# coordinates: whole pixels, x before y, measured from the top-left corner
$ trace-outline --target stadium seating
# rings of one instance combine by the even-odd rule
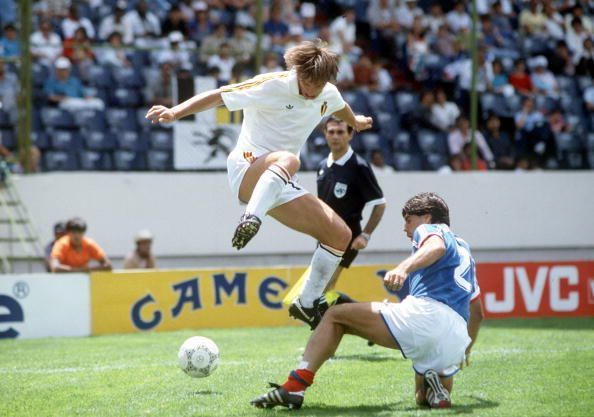
[[[116,137],[117,148],[121,150],[138,151],[146,151],[148,148],[148,142],[146,136],[142,135],[138,132],[133,130],[127,131],[118,131],[115,133]]]
[[[109,170],[113,169],[113,165],[110,154],[106,152],[101,152],[89,150],[84,150],[79,153],[80,165],[80,169],[88,171],[102,171]]]
[[[69,171],[76,170],[79,168],[77,160],[75,154],[71,152],[65,151],[48,151],[43,154],[43,162],[44,168],[50,171]]]
[[[422,169],[422,161],[420,155],[416,154],[398,152],[393,154],[393,158],[394,164],[397,170],[402,171],[417,171]]]
[[[168,171],[173,169],[172,155],[171,151],[155,150],[149,150],[147,154],[147,161],[148,169],[154,171]]]
[[[116,142],[112,133],[105,130],[86,130],[86,129],[81,132],[81,134],[86,149],[90,150],[99,151],[109,151],[114,150],[116,146]]]
[[[45,128],[73,129],[77,128],[77,127],[72,114],[68,111],[53,107],[45,107],[41,109],[41,119]]]
[[[113,161],[115,169],[119,171],[132,171],[145,170],[147,167],[146,160],[146,156],[144,152],[135,152],[127,150],[118,150],[114,152],[114,157]]]

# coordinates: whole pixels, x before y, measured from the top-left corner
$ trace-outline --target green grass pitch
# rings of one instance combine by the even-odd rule
[[[286,409],[256,410],[249,405],[249,400],[265,391],[267,381],[283,382],[288,372],[295,366],[309,333],[305,327],[191,331],[107,336],[74,339],[0,340],[0,417],[137,416],[267,416],[288,415]],[[594,417],[594,319],[516,320],[488,321],[484,324],[469,367],[456,378],[453,396],[453,408],[449,410],[418,409],[415,405],[413,395],[413,375],[409,361],[402,359],[399,353],[378,347],[367,347],[365,341],[347,335],[334,358],[318,372],[314,386],[308,390],[303,408],[290,414],[297,416],[444,416],[457,415],[517,417],[546,416]],[[221,349],[221,364],[214,374],[205,379],[192,379],[177,368],[177,349],[186,338],[196,334],[212,337]]]

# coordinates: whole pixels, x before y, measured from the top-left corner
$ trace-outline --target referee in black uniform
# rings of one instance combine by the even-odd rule
[[[373,232],[379,223],[385,210],[386,202],[383,193],[371,168],[366,160],[354,152],[350,145],[354,133],[353,128],[346,123],[333,117],[329,117],[324,124],[325,138],[330,149],[330,155],[321,162],[317,172],[317,189],[318,197],[329,205],[346,223],[352,231],[352,240],[340,264],[325,291],[333,289],[342,270],[349,267],[357,255],[359,250],[365,249]],[[361,229],[362,211],[366,205],[372,205],[373,208],[365,227]]]

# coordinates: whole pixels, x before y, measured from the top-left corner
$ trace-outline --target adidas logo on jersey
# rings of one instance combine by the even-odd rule
[[[294,106],[290,104],[288,105],[286,105],[286,109],[290,110],[294,108]]]

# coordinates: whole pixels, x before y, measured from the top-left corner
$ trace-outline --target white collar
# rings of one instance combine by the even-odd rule
[[[290,70],[289,73],[288,77],[289,87],[290,92],[302,98],[304,98],[300,96],[299,90],[299,87],[297,78],[297,74],[295,70]]]
[[[350,159],[354,152],[350,145],[346,153],[341,157],[338,160],[334,161],[333,158],[332,153],[330,153],[327,159],[327,168],[331,167],[333,163],[338,164],[336,165],[342,166]]]

